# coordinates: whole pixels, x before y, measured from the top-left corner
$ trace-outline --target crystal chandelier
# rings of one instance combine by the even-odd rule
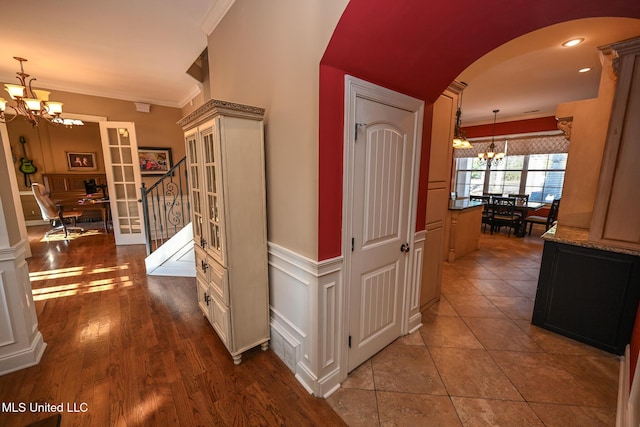
[[[501,164],[505,156],[505,152],[496,152],[495,139],[495,130],[497,114],[500,110],[493,110],[494,116],[493,128],[492,135],[492,141],[488,148],[487,152],[478,153],[478,166],[488,166],[489,168],[493,165],[497,165]]]
[[[19,57],[14,57],[20,64],[20,71],[16,72],[20,85],[10,84],[5,84],[5,89],[9,94],[11,99],[15,101],[15,105],[8,105],[8,101],[4,98],[0,98],[0,121],[4,123],[8,123],[17,117],[21,116],[34,127],[38,126],[40,119],[44,119],[53,124],[66,126],[83,125],[83,121],[61,118],[63,102],[49,101],[49,91],[32,88],[32,82],[36,80],[35,78],[27,79],[31,76],[24,72],[23,64],[27,59]],[[7,120],[4,113],[8,107],[12,110],[13,117]]]

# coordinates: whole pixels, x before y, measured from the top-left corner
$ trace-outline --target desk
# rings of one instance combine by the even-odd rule
[[[104,226],[105,232],[109,234],[109,224],[111,221],[110,202],[108,198],[85,198],[78,200],[78,205],[82,207],[93,206],[91,205],[97,206],[101,209],[102,219]]]
[[[483,203],[479,201],[472,201],[468,199],[450,201],[448,210],[449,242],[447,261],[452,262],[461,257],[478,249],[482,219]]]

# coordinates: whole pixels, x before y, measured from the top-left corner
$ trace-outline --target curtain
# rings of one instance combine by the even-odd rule
[[[569,142],[562,133],[555,135],[517,136],[512,137],[496,136],[494,141],[496,148],[496,152],[504,152],[506,146],[506,155],[520,155],[535,154],[558,153],[564,153],[568,152]],[[477,157],[478,153],[486,152],[491,144],[491,138],[481,138],[483,139],[471,140],[472,148],[454,150],[454,158],[460,158]]]

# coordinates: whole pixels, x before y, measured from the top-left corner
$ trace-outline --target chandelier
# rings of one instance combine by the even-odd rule
[[[11,99],[15,101],[15,105],[8,105],[8,101],[4,98],[0,98],[0,122],[7,123],[21,116],[34,127],[38,126],[40,119],[43,119],[53,124],[66,126],[83,125],[83,121],[61,118],[63,102],[49,101],[49,91],[32,88],[32,82],[36,80],[35,78],[27,79],[31,76],[24,72],[23,64],[27,59],[19,57],[14,57],[20,64],[20,71],[16,72],[20,85],[10,84],[5,84],[5,89],[9,94]],[[13,117],[8,120],[5,116],[5,112],[8,107],[12,110]]]
[[[495,130],[497,114],[500,110],[493,110],[494,116],[493,128],[492,135],[492,141],[488,148],[487,152],[478,153],[478,166],[486,166],[490,168],[493,165],[500,165],[502,162],[506,154],[505,152],[496,152],[495,139]]]
[[[472,148],[471,143],[467,140],[466,136],[466,132],[461,128],[461,115],[462,95],[463,89],[460,93],[458,100],[456,115],[456,121],[454,131],[454,135],[452,143],[454,149],[468,148]]]

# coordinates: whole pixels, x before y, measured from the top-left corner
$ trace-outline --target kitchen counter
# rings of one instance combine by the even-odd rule
[[[483,204],[479,201],[471,201],[468,199],[450,200],[447,218],[447,225],[449,233],[448,248],[446,260],[452,262],[461,257],[478,249],[480,235],[482,223],[482,218]]]
[[[549,241],[588,248],[596,249],[611,252],[626,254],[634,256],[640,256],[640,250],[629,249],[612,246],[588,240],[589,234],[589,230],[587,229],[557,225],[547,231],[542,237],[544,240]]]

